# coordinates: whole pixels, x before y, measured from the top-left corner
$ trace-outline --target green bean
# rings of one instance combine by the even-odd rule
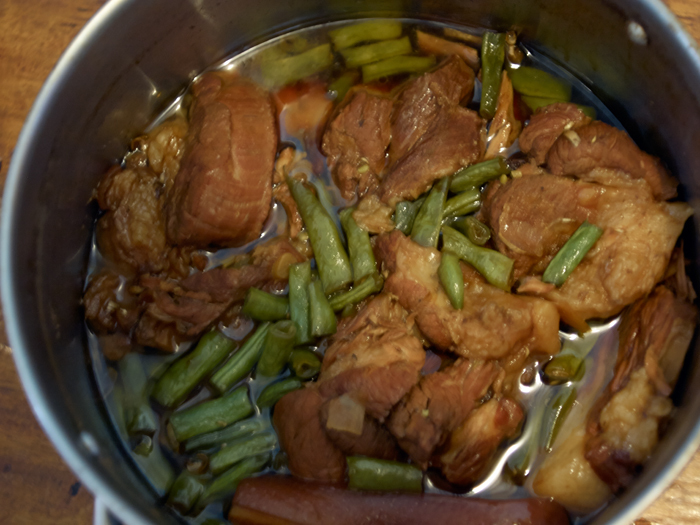
[[[362,228],[358,226],[352,215],[354,208],[347,208],[340,213],[341,223],[346,235],[349,255],[353,270],[353,277],[355,286],[366,277],[377,272],[377,267],[368,232]]]
[[[481,206],[481,193],[478,187],[462,192],[446,201],[444,209],[443,217],[460,216],[477,211]]]
[[[413,226],[416,216],[426,197],[421,197],[413,202],[409,201],[402,201],[397,204],[394,216],[394,221],[397,229],[401,231],[406,235],[409,235]]]
[[[261,70],[266,84],[270,87],[280,87],[297,81],[328,68],[333,64],[333,55],[331,51],[331,46],[327,43],[313,48],[296,55],[265,60],[261,65]]]
[[[311,341],[310,326],[309,327],[310,312],[308,290],[308,286],[311,282],[311,271],[310,262],[307,261],[290,266],[289,277],[289,291],[290,317],[295,324],[297,329],[296,334],[296,344],[304,344]]]
[[[347,457],[349,488],[358,490],[381,491],[422,492],[423,473],[419,467],[395,461],[381,460],[364,457]]]
[[[399,74],[411,73],[421,73],[432,67],[436,61],[435,57],[431,56],[427,57],[411,56],[398,56],[370,64],[366,65],[362,67],[363,82],[366,83],[372,82],[381,78],[387,77]]]
[[[310,303],[310,329],[312,337],[321,337],[335,333],[337,328],[337,320],[334,312],[329,303],[323,291],[321,282],[317,280],[312,282],[308,288]]]
[[[239,438],[262,430],[268,427],[268,424],[262,420],[257,418],[250,418],[252,419],[243,420],[219,430],[199,435],[185,441],[185,451],[190,452],[194,450],[199,450],[229,443]]]
[[[253,407],[248,396],[247,386],[241,386],[230,393],[220,398],[206,401],[192,407],[173,413],[170,418],[170,424],[177,440],[181,442],[197,435],[207,433],[227,426],[247,417],[253,413]]]
[[[307,380],[312,378],[320,372],[321,366],[321,361],[317,354],[311,350],[299,348],[300,349],[294,349],[290,358],[289,366],[295,376],[303,380]]]
[[[289,313],[289,302],[287,298],[269,293],[255,288],[249,288],[245,298],[242,313],[255,320],[260,321],[275,321],[288,318]]]
[[[351,87],[358,83],[359,79],[359,72],[355,70],[351,70],[346,72],[332,82],[328,87],[328,91],[331,96],[334,96],[335,101],[342,101]]]
[[[228,444],[215,454],[211,456],[209,465],[212,472],[216,476],[233,465],[247,458],[258,456],[267,452],[271,452],[277,445],[277,438],[274,432],[265,432],[243,438]]]
[[[355,45],[361,42],[395,39],[401,36],[402,30],[402,25],[400,21],[388,20],[372,20],[346,26],[335,30],[329,31],[329,35],[336,49],[341,50]]]
[[[163,406],[171,408],[181,403],[200,381],[216,367],[235,348],[235,342],[217,331],[210,331],[202,337],[193,351],[183,356],[172,364],[156,383],[152,395],[155,400]]]
[[[449,176],[440,180],[432,189],[417,214],[411,232],[411,239],[415,242],[425,247],[436,248],[439,236],[449,184]]]
[[[349,305],[355,304],[363,300],[373,294],[380,292],[383,286],[384,280],[380,273],[375,272],[374,274],[368,276],[361,282],[355,285],[352,289],[333,296],[329,301],[330,306],[334,312],[340,311]]]
[[[570,100],[571,96],[571,86],[561,80],[546,72],[532,67],[523,66],[509,71],[509,76],[512,82],[514,90],[526,96],[545,98],[565,102]]]
[[[341,50],[346,66],[350,68],[354,68],[382,60],[401,55],[406,55],[412,53],[412,48],[409,37],[407,36],[399,39],[383,41],[376,43]]]
[[[304,222],[313,249],[317,267],[325,293],[331,294],[344,288],[351,283],[353,278],[351,265],[342,243],[339,233],[333,220],[312,192],[300,181],[288,177],[287,181],[291,192]]]
[[[504,158],[500,157],[496,158],[473,165],[462,169],[458,171],[453,175],[450,187],[450,191],[455,192],[465,191],[473,188],[477,188],[490,181],[499,177],[504,174],[509,174],[510,170]]]
[[[577,356],[569,354],[555,356],[544,368],[543,373],[548,384],[555,385],[561,384],[573,380],[577,375],[583,363],[583,359]]]
[[[480,106],[480,115],[485,119],[489,120],[493,118],[496,110],[500,88],[502,71],[505,58],[505,34],[501,33],[486,32],[483,36],[481,49],[482,79],[482,88]]]
[[[513,260],[497,251],[475,245],[459,232],[447,226],[442,227],[444,249],[455,253],[458,257],[471,265],[486,278],[489,283],[506,291],[510,291],[513,268]]]
[[[129,436],[141,434],[153,435],[157,428],[156,417],[148,402],[147,387],[147,379],[139,355],[134,353],[125,355],[119,362],[118,366],[120,374],[120,380],[123,386],[123,405],[125,425]]]
[[[560,395],[553,401],[545,426],[548,430],[545,438],[544,447],[547,452],[550,452],[563,425],[575,401],[577,393],[576,388],[564,389]]]
[[[271,454],[264,454],[260,456],[247,458],[236,465],[213,480],[210,485],[206,488],[199,501],[198,508],[202,508],[215,501],[225,499],[233,495],[239,483],[244,479],[260,471],[271,461]]]
[[[487,243],[491,236],[490,228],[481,222],[473,216],[468,216],[466,217],[462,217],[448,224],[462,233],[473,243],[477,245],[482,246]]]
[[[251,337],[249,337],[239,350],[231,356],[217,372],[213,374],[209,382],[216,390],[220,394],[224,392],[231,386],[245,377],[252,369],[258,361],[262,352],[264,343],[270,327],[270,323],[262,323]]]
[[[545,282],[554,284],[558,287],[563,284],[571,273],[575,269],[602,234],[603,230],[597,226],[584,221],[554,257],[544,272],[542,280]]]
[[[150,455],[153,451],[153,441],[151,436],[143,434],[138,437],[138,441],[132,448],[132,452],[140,456],[146,457]]]
[[[464,278],[460,266],[458,257],[452,253],[443,251],[438,273],[442,285],[454,309],[462,310],[464,302]]]
[[[299,389],[303,387],[303,383],[298,377],[289,377],[269,385],[260,393],[256,404],[260,409],[273,406],[278,401],[288,393]]]
[[[294,345],[296,336],[296,327],[293,321],[289,320],[285,320],[276,322],[269,330],[257,368],[257,370],[261,375],[270,377],[278,375],[284,368],[291,354],[292,349]]]
[[[174,508],[182,514],[187,514],[193,508],[204,491],[204,485],[201,480],[186,471],[182,471],[176,479],[170,489],[167,501],[167,505]]]

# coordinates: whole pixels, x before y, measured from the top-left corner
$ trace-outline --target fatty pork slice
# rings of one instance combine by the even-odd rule
[[[388,421],[388,428],[396,438],[400,446],[418,466],[425,470],[437,448],[446,442],[451,432],[458,428],[467,418],[472,410],[488,393],[491,386],[503,372],[494,361],[472,361],[465,359],[458,359],[455,363],[445,369],[426,376],[408,393],[394,411]]]
[[[523,350],[532,353],[542,353],[552,355],[560,350],[560,342],[558,333],[559,317],[555,306],[544,300],[513,295],[487,284],[481,275],[468,265],[462,265],[465,282],[465,299],[463,309],[457,310],[453,308],[439,281],[437,274],[440,262],[440,251],[418,245],[400,232],[396,230],[377,237],[376,250],[379,258],[388,274],[384,290],[397,296],[401,305],[416,316],[416,324],[424,335],[435,345],[444,350],[450,350],[463,357],[483,359],[499,359]]]
[[[413,319],[402,307],[396,298],[388,294],[382,294],[372,299],[355,317],[342,321],[325,354],[321,372],[318,382],[320,391],[327,399],[347,394],[364,408],[367,414],[381,422],[387,417],[392,408],[420,380],[420,373],[425,361],[425,353],[421,343],[413,333]]]
[[[166,205],[168,238],[173,244],[206,247],[210,245],[229,246],[240,246],[258,238],[269,212],[271,203],[271,181],[278,140],[274,109],[269,94],[262,88],[246,80],[236,79],[229,83],[215,73],[207,73],[193,87],[194,99],[190,113],[190,130],[181,169],[177,175]]]
[[[391,143],[389,151],[391,165],[402,158],[427,131],[440,110],[441,105],[457,105],[463,100],[472,98],[475,76],[473,71],[460,57],[452,56],[440,63],[435,69],[424,74],[407,84],[397,97],[391,124]]]
[[[349,92],[346,98],[348,100],[328,127],[323,137],[322,150],[327,157],[328,166],[344,199],[351,200],[357,195],[361,196],[369,191],[376,189],[385,167],[386,153],[391,137],[391,127],[390,122],[393,106],[393,100],[387,96],[362,89],[357,89]]]

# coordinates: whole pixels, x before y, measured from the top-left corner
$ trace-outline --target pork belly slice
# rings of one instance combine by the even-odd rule
[[[269,95],[265,90],[249,81],[238,79],[228,82],[216,73],[207,73],[193,85],[194,99],[190,113],[190,129],[181,168],[169,193],[166,206],[168,239],[174,244],[204,247],[211,245],[228,246],[240,246],[258,238],[270,210],[271,198],[271,182],[278,141],[274,107]]]
[[[559,332],[559,316],[555,307],[547,301],[523,297],[508,293],[488,284],[475,270],[466,264],[462,265],[465,282],[465,299],[463,309],[457,310],[452,307],[439,281],[437,273],[441,255],[437,250],[420,246],[398,231],[377,236],[376,247],[377,255],[388,275],[384,290],[397,296],[401,305],[416,316],[416,324],[424,335],[436,346],[468,358],[499,359],[523,350],[532,353],[556,354],[560,349]]]
[[[387,417],[392,408],[420,380],[420,373],[425,361],[425,353],[421,343],[413,332],[413,319],[401,306],[395,297],[383,293],[373,299],[353,318],[342,321],[325,354],[318,382],[320,391],[327,399],[347,394],[364,407],[367,414],[381,422]]]

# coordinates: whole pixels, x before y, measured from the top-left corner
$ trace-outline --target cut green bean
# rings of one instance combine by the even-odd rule
[[[566,102],[570,100],[571,96],[571,86],[563,81],[544,71],[532,67],[522,66],[518,68],[509,70],[509,76],[513,85],[513,89],[523,95],[543,98]]]
[[[475,187],[462,192],[446,201],[444,209],[443,217],[461,216],[477,211],[481,206],[481,193],[478,187]]]
[[[413,202],[409,201],[402,201],[397,204],[394,216],[394,220],[396,228],[406,235],[409,235],[413,226],[416,216],[426,197],[421,197]]]
[[[197,435],[206,433],[226,427],[252,414],[254,410],[249,398],[246,386],[241,386],[230,393],[220,398],[206,401],[192,407],[173,413],[170,418],[170,424],[177,440],[182,442]]]
[[[604,230],[596,226],[585,221],[574,233],[554,257],[544,272],[542,280],[547,283],[551,283],[558,287],[564,284],[569,275],[571,274],[602,234]]]
[[[365,457],[354,456],[347,457],[349,488],[358,490],[404,492],[423,492],[423,473],[421,469],[415,466],[395,461],[381,460]]]
[[[398,56],[363,66],[362,69],[363,82],[368,83],[382,78],[400,74],[415,74],[422,73],[432,67],[436,62],[435,57],[431,56],[427,57],[413,56]]]
[[[548,430],[545,438],[544,447],[547,452],[551,452],[552,448],[561,429],[576,399],[577,393],[576,388],[567,389],[565,388],[560,395],[557,396],[552,404],[545,426]]]
[[[280,87],[297,81],[319,72],[330,67],[333,62],[333,57],[330,44],[324,44],[295,55],[287,57],[277,57],[263,61],[261,65],[261,69],[265,83],[269,87]]]
[[[138,439],[137,443],[132,447],[132,452],[140,456],[146,457],[150,455],[153,451],[153,440],[151,436],[142,434],[136,439]]]
[[[349,255],[353,270],[353,278],[355,285],[368,276],[377,272],[376,262],[370,241],[369,233],[365,230],[358,226],[352,215],[354,208],[347,208],[340,213],[341,223],[346,235]]]
[[[303,380],[311,379],[319,373],[321,368],[321,360],[316,353],[310,350],[301,348],[297,349],[294,349],[290,358],[289,366],[295,376]]]
[[[271,460],[271,454],[266,454],[259,456],[245,459],[213,480],[210,485],[206,488],[199,501],[198,508],[202,508],[215,501],[226,499],[233,495],[239,483],[244,479],[262,470]]]
[[[257,370],[261,375],[270,377],[278,375],[284,368],[290,357],[292,349],[295,343],[296,335],[296,327],[293,321],[289,320],[285,320],[276,322],[269,330],[257,368]]]
[[[265,453],[270,452],[277,446],[277,438],[274,432],[266,432],[254,435],[229,443],[218,452],[211,456],[209,465],[213,474],[217,475],[231,467],[233,465],[247,458],[258,456]]]
[[[316,280],[311,283],[308,288],[310,307],[310,329],[312,337],[321,337],[335,333],[337,328],[337,320],[334,312],[330,305],[328,300],[325,295],[320,281]]]
[[[182,514],[187,514],[193,508],[204,491],[204,485],[200,479],[186,471],[182,471],[176,479],[170,489],[167,501],[167,505],[174,508]]]
[[[289,377],[269,385],[262,391],[258,398],[256,404],[260,409],[273,406],[278,401],[288,393],[299,389],[303,387],[303,383],[298,377]]]
[[[412,52],[412,48],[409,37],[407,36],[399,39],[383,41],[371,44],[344,49],[341,53],[345,61],[346,67],[353,68],[376,62],[382,60],[401,55],[407,55]]]
[[[256,288],[249,288],[245,298],[242,313],[254,320],[259,321],[275,321],[288,318],[289,313],[289,303],[288,299],[282,296],[275,295]]]
[[[196,450],[200,450],[222,445],[229,443],[239,438],[261,431],[269,426],[265,421],[257,418],[250,418],[252,419],[243,420],[219,430],[196,436],[190,439],[185,442],[185,451],[190,452]]]
[[[340,311],[349,305],[355,304],[363,300],[373,294],[381,291],[384,283],[384,278],[377,272],[367,277],[361,282],[355,285],[352,289],[333,296],[329,301],[332,310],[336,311]]]
[[[348,286],[353,280],[352,268],[334,221],[316,197],[302,182],[288,177],[287,182],[305,225],[313,250],[318,270],[325,293],[330,294],[341,290]]]
[[[155,400],[163,406],[171,408],[181,403],[187,396],[214,368],[220,364],[223,360],[236,346],[236,342],[216,331],[210,331],[201,338],[194,350],[183,356],[172,364],[156,383],[152,395]]]
[[[475,245],[467,238],[456,230],[447,226],[442,227],[444,249],[453,252],[461,259],[473,266],[491,284],[506,291],[510,290],[513,271],[513,260],[497,251]]]
[[[490,181],[499,177],[504,174],[509,174],[510,170],[504,158],[500,157],[486,161],[464,168],[458,171],[453,175],[450,190],[455,193],[465,191],[473,188],[477,188]]]
[[[307,261],[290,266],[289,277],[289,291],[290,317],[295,324],[297,329],[296,334],[296,344],[306,344],[312,340],[310,330],[310,311],[308,291],[308,287],[311,282],[311,271],[310,262]]]
[[[440,180],[432,189],[417,214],[411,232],[411,239],[422,246],[436,248],[438,240],[444,212],[447,193],[450,183],[449,176]]]
[[[125,426],[129,435],[133,436],[141,434],[153,435],[157,428],[156,417],[148,402],[147,385],[147,378],[138,354],[132,353],[124,356],[118,363],[120,378],[123,388],[123,405]]]
[[[245,377],[252,369],[258,361],[262,352],[264,343],[270,327],[270,323],[262,323],[251,337],[249,337],[239,350],[231,356],[217,372],[213,374],[209,382],[215,388],[218,393],[223,393],[231,386]]]
[[[388,20],[372,20],[346,26],[328,32],[331,40],[336,49],[341,50],[355,45],[362,42],[367,42],[394,39],[400,37],[402,32],[402,25],[400,21]]]
[[[359,72],[356,70],[352,70],[346,72],[332,82],[328,87],[328,92],[330,96],[334,98],[336,102],[342,101],[352,86],[358,83],[359,79]]]
[[[462,217],[448,224],[462,233],[473,243],[479,246],[482,246],[488,242],[491,237],[491,229],[473,216],[468,216],[466,217]]]
[[[438,271],[440,281],[452,305],[455,309],[462,310],[464,303],[464,278],[460,266],[458,257],[452,253],[443,251],[440,265]]]
[[[577,356],[569,354],[555,356],[545,367],[543,371],[546,382],[551,385],[558,385],[575,379],[583,363],[583,359]]]
[[[481,51],[481,62],[482,88],[480,106],[480,114],[483,118],[488,120],[492,119],[496,111],[503,67],[505,56],[505,47],[506,35],[502,33],[486,32],[483,36]]]

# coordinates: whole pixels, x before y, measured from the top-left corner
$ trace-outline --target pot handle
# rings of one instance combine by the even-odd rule
[[[115,518],[111,513],[104,503],[99,498],[95,498],[94,504],[93,521],[93,525],[122,525],[122,523]]]

